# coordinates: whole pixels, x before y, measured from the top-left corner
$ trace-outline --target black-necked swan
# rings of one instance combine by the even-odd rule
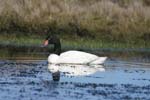
[[[59,67],[54,65],[63,64],[67,64],[82,65],[99,65],[104,63],[107,58],[108,57],[99,57],[93,54],[88,53],[80,51],[73,50],[64,52],[65,53],[61,53],[61,45],[60,40],[57,36],[53,35],[52,36],[48,36],[45,41],[44,44],[46,47],[49,44],[53,44],[54,46],[54,53],[49,55],[48,59],[48,63],[51,64],[53,64],[55,67],[56,72],[52,72],[52,76],[54,81],[59,81],[60,77],[60,73],[58,69],[57,68]],[[50,65],[49,67],[51,67]]]
[[[60,41],[58,37],[54,35],[50,36],[48,36],[45,41],[44,45],[47,46],[49,44],[54,44],[54,54],[50,54],[48,58],[48,62],[52,64],[78,64],[83,65],[87,64],[90,65],[94,65],[103,64],[107,58],[108,57],[100,57],[93,54],[88,53],[80,51],[73,50],[67,51],[63,53],[61,53],[61,45]],[[59,54],[61,55],[58,55]]]

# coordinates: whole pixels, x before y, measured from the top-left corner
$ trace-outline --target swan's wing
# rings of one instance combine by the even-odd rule
[[[79,64],[85,64],[89,63],[89,62],[94,60],[98,58],[98,56],[88,53],[79,51],[69,51],[62,53],[59,58],[59,63],[64,63]]]
[[[107,57],[99,57],[99,58],[89,63],[92,65],[102,64],[106,61]]]

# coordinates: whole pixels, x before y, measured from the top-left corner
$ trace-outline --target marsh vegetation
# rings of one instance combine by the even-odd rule
[[[23,32],[20,34],[31,35],[41,35],[39,36],[45,35],[45,31],[49,30],[51,33],[58,34],[62,36],[68,36],[67,38],[71,36],[73,41],[78,39],[80,37],[79,41],[83,41],[84,39],[89,40],[96,40],[96,43],[100,44],[113,42],[126,44],[132,44],[132,46],[139,44],[142,46],[146,46],[149,44],[150,36],[150,6],[149,0],[4,0],[0,0],[0,32],[4,32],[9,33],[9,35],[13,32]],[[38,43],[37,39],[34,39],[35,42]]]

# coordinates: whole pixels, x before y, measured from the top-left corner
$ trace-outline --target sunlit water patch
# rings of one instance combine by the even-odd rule
[[[149,62],[144,63],[142,62],[133,62],[117,60],[110,59],[102,66],[87,66],[59,65],[60,77],[60,81],[55,83],[52,79],[52,73],[49,71],[47,61],[43,60],[35,61],[28,61],[0,60],[0,99],[5,100],[61,100],[74,100],[78,99],[87,100],[104,100],[102,99],[109,100],[150,100],[150,69]]]

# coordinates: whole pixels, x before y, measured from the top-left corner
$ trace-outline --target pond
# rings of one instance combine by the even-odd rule
[[[134,53],[125,52],[105,53],[101,52],[98,54],[107,55],[108,58],[104,65],[96,66],[87,66],[65,65],[60,65],[60,81],[58,82],[53,81],[52,77],[52,73],[48,69],[48,64],[46,58],[47,55],[39,53],[39,57],[35,56],[34,55],[35,59],[31,59],[29,54],[26,59],[21,59],[20,57],[26,55],[26,53],[20,55],[19,58],[14,56],[13,57],[2,57],[0,61],[0,99],[3,100],[75,100],[79,99],[84,100],[104,100],[102,99],[109,100],[149,100],[150,98],[150,56],[150,52]],[[42,55],[42,59],[37,59]],[[38,55],[38,53],[35,54]]]

